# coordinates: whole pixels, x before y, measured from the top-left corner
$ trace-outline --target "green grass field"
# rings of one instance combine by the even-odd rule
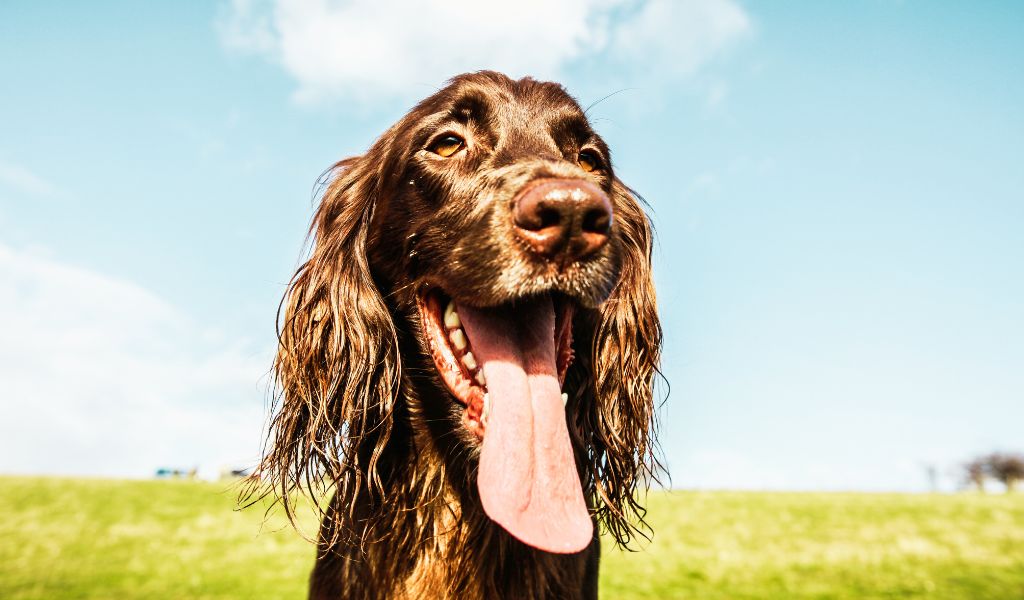
[[[648,499],[655,540],[640,551],[622,553],[607,545],[601,571],[603,599],[903,598],[1024,599],[1024,495],[915,495],[659,492]],[[233,512],[235,493],[231,486],[183,481],[119,481],[0,477],[0,598],[301,598],[315,551],[277,516],[265,522],[261,509]]]

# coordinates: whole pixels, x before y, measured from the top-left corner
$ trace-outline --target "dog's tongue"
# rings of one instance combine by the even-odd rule
[[[485,513],[522,542],[549,552],[568,553],[582,551],[593,539],[593,530],[572,453],[556,366],[555,321],[552,299],[547,297],[518,304],[513,309],[476,309],[458,305],[458,311],[475,355],[482,365],[488,390],[490,407],[479,463],[478,488]]]

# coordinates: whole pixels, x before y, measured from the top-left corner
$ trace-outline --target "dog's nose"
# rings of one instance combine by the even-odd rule
[[[595,252],[607,243],[613,219],[613,211],[608,195],[596,185],[588,181],[572,179],[547,179],[528,186],[514,201],[513,220],[515,232],[534,253],[548,259],[561,262],[578,260]]]

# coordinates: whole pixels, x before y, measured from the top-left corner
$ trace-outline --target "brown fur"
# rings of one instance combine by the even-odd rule
[[[613,175],[607,146],[591,129],[581,108],[559,85],[485,72],[460,76],[420,104],[380,137],[365,155],[340,161],[332,170],[313,220],[311,254],[295,275],[284,299],[275,369],[277,394],[266,453],[245,494],[249,500],[272,494],[293,517],[303,495],[316,501],[322,524],[309,595],[315,598],[596,598],[599,542],[574,555],[548,554],[520,543],[482,513],[475,481],[479,442],[462,424],[463,406],[453,399],[439,377],[421,334],[415,294],[425,285],[442,285],[447,293],[486,307],[534,293],[561,293],[578,303],[573,327],[576,358],[566,377],[567,419],[585,495],[596,522],[623,546],[642,530],[644,512],[636,495],[647,486],[655,468],[653,387],[660,353],[661,335],[650,268],[651,228],[637,197]],[[610,195],[615,213],[610,242],[592,260],[558,276],[530,261],[508,231],[508,206],[518,189],[539,177],[591,177]],[[436,135],[454,128],[473,142],[458,160],[439,161],[424,149]],[[574,158],[585,144],[604,160],[600,172],[584,173]]]

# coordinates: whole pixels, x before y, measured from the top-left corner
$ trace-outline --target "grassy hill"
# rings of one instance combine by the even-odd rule
[[[655,539],[639,552],[620,552],[607,545],[601,571],[603,599],[901,598],[1024,599],[1024,495],[930,495],[686,492],[660,493],[648,499]],[[261,509],[233,512],[235,492],[230,485],[175,481],[121,481],[2,477],[0,487],[0,598],[301,598],[315,551],[276,514],[265,520]]]

